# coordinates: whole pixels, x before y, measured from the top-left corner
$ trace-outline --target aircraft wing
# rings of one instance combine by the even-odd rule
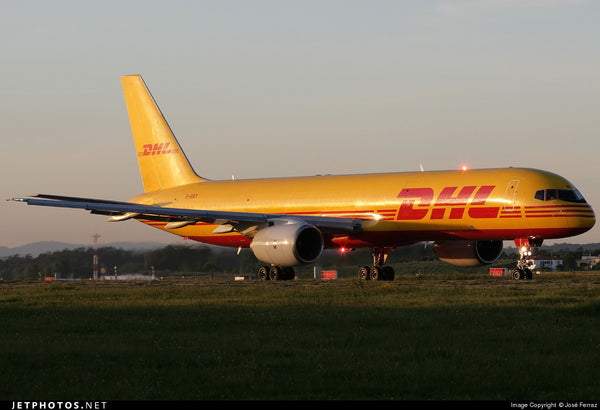
[[[272,224],[299,221],[312,225],[331,234],[345,234],[358,232],[362,231],[362,220],[350,218],[306,215],[294,215],[206,210],[164,207],[159,205],[143,205],[138,203],[87,198],[41,194],[37,194],[24,198],[13,198],[12,200],[25,203],[31,205],[83,209],[95,214],[110,215],[109,221],[121,221],[133,218],[137,219],[166,221],[165,229],[174,229],[201,222],[219,225],[213,233],[225,233],[235,231],[252,238],[257,230]]]

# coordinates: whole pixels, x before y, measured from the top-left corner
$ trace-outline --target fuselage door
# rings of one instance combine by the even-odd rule
[[[515,206],[516,196],[517,190],[520,180],[515,180],[509,181],[506,187],[505,194],[504,210],[513,211]]]

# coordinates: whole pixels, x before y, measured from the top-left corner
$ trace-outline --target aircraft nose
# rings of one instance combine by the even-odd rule
[[[581,233],[585,232],[589,230],[594,226],[596,221],[595,214],[591,206],[586,204],[578,208],[575,213],[574,218],[571,218],[570,227],[581,230]]]
[[[589,229],[590,229],[594,226],[596,221],[594,212],[590,205],[589,207],[588,205],[588,210],[590,215],[588,218]]]

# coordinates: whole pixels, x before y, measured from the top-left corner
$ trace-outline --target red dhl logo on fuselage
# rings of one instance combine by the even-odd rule
[[[459,189],[458,187],[444,187],[436,199],[433,188],[405,188],[396,196],[403,201],[398,211],[397,220],[419,220],[425,218],[431,209],[431,213],[429,218],[433,220],[445,218],[447,211],[449,208],[448,219],[462,219],[466,210],[469,217],[474,218],[496,218],[501,207],[495,207],[485,206],[486,202],[496,186],[482,186],[477,189],[477,186],[465,186]]]
[[[178,148],[169,149],[170,143],[168,142],[166,143],[146,144],[143,145],[143,151],[138,152],[138,156],[162,155],[165,154],[174,154],[179,152]]]

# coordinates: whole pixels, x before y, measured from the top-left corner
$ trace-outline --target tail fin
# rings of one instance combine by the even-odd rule
[[[194,172],[194,171],[156,103],[140,75],[128,75],[121,77],[123,88],[142,179],[145,192],[149,192],[191,183],[205,181]]]

